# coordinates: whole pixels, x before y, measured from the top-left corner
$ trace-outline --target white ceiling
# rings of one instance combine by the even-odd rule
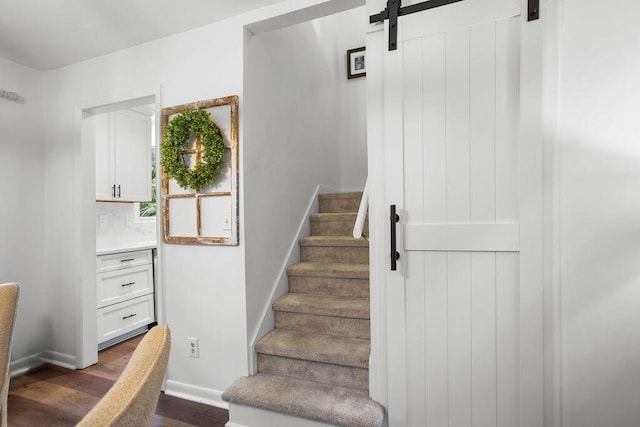
[[[283,0],[0,0],[0,56],[36,69],[45,70],[56,68],[112,52],[172,34],[178,33],[278,2]]]

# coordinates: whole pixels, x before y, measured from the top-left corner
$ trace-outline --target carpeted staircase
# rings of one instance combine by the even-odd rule
[[[289,292],[272,303],[275,314],[275,329],[261,339],[257,344],[258,374],[238,380],[224,392],[223,399],[233,404],[253,407],[345,427],[379,427],[383,424],[384,412],[382,406],[368,397],[368,368],[370,348],[369,270],[368,241],[351,237],[362,193],[319,194],[319,213],[310,217],[311,236],[299,240],[301,261],[288,269]]]

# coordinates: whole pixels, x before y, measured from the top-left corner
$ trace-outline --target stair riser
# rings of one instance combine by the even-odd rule
[[[275,312],[275,325],[276,329],[334,336],[366,339],[370,339],[370,323],[368,319],[358,319],[316,315],[286,312]]]
[[[319,198],[319,213],[354,213],[358,212],[359,207],[361,198],[328,199]]]
[[[298,313],[321,316],[326,316],[342,318],[365,319],[369,319],[370,311],[370,302],[369,298],[351,298],[331,296],[325,296],[294,293],[290,292],[276,299],[272,305],[272,309],[276,312]]]
[[[360,297],[364,298],[369,297],[369,279],[363,279],[327,278],[322,277],[296,276],[289,276],[289,288],[290,292],[323,295],[353,297]]]
[[[313,381],[340,386],[357,388],[364,390],[368,390],[368,369],[350,367],[304,360],[287,358],[265,354],[258,354],[258,372],[263,373],[285,376],[300,379]]]
[[[367,369],[369,365],[370,349],[370,341],[366,339],[353,338],[313,334],[289,330],[283,330],[277,328],[258,341],[255,348],[258,353],[267,354],[284,357]]]
[[[352,236],[355,221],[312,221],[310,222],[311,235],[316,236]],[[363,230],[364,234],[368,234],[368,223],[366,220]]]
[[[300,248],[301,256],[301,261],[306,262],[323,262],[346,263],[350,263],[369,264],[369,247],[354,247],[332,246],[304,246]]]
[[[229,422],[224,426],[235,427],[255,426],[266,427],[338,427],[335,423],[331,424],[321,422],[269,410],[242,404],[229,403]]]

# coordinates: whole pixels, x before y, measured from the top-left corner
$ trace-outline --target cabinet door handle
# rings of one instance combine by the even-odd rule
[[[115,183],[112,187],[112,197],[115,198],[116,198],[116,187]]]
[[[120,286],[125,287],[130,286],[135,284],[137,282],[130,282],[128,283],[123,284]]]
[[[137,315],[135,314],[130,314],[130,315],[122,317],[123,320],[125,320],[133,317]]]
[[[121,198],[121,185],[118,185],[117,188],[117,197],[120,198]]]
[[[121,263],[126,262],[132,261],[136,260],[133,258],[129,258],[131,259],[124,259],[120,261]]]

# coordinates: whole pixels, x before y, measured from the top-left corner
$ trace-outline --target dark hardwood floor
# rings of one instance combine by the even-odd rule
[[[8,400],[8,426],[74,426],[100,399],[109,389],[121,373],[142,336],[138,336],[99,353],[98,364],[82,370],[71,370],[48,364],[17,377],[11,379]],[[162,393],[159,400],[153,425],[157,427],[176,427],[201,426],[222,427],[228,420],[228,411],[218,408],[173,397]]]

